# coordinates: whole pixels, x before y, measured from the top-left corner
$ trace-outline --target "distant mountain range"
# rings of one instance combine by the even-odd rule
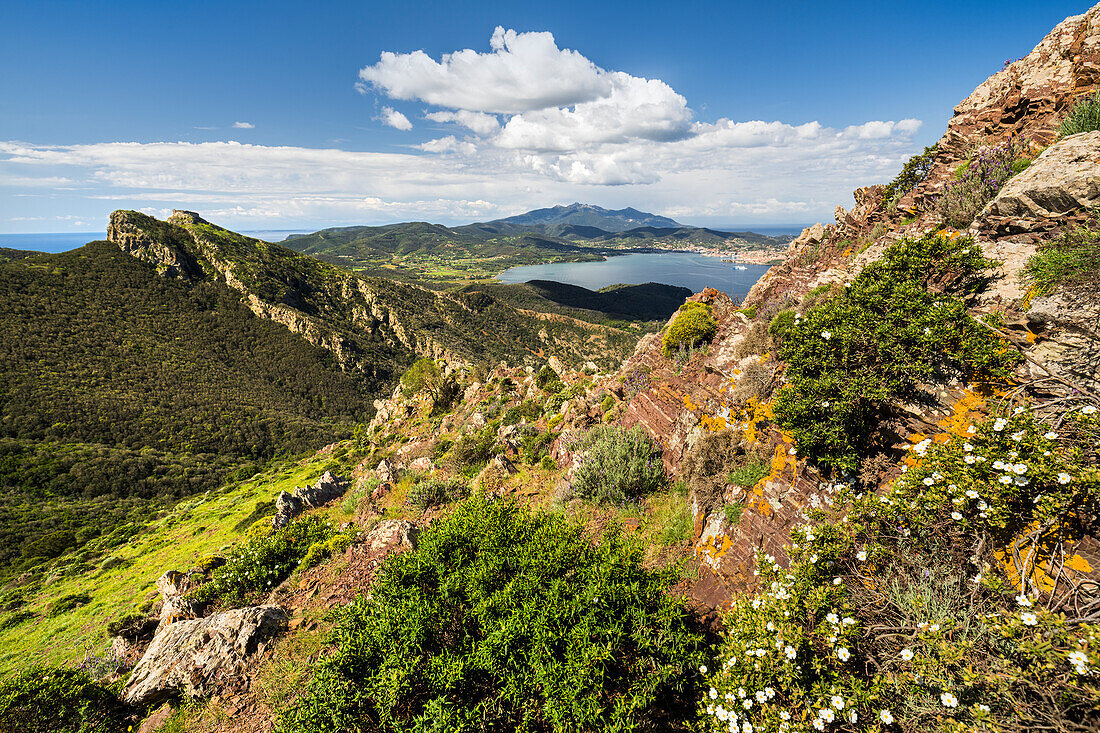
[[[791,237],[776,237],[750,232],[729,232],[683,225],[675,220],[630,208],[614,210],[575,202],[567,206],[554,206],[496,220],[451,227],[423,222],[411,222],[379,226],[359,226],[332,228],[305,235],[292,235],[283,242],[289,248],[335,263],[390,277],[401,276],[405,268],[418,279],[427,273],[460,263],[466,275],[492,276],[511,266],[551,261],[600,259],[609,250],[629,248],[676,248],[698,246],[719,249],[756,249],[785,246]],[[428,266],[424,266],[425,259],[434,261]]]

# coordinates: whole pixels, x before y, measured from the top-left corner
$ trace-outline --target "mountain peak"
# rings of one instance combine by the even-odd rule
[[[608,232],[619,232],[641,227],[670,228],[679,228],[681,224],[669,218],[645,212],[629,207],[618,210],[611,210],[595,205],[575,202],[568,205],[561,205],[529,211],[523,214],[505,218],[497,221],[522,226],[563,224],[598,228]]]

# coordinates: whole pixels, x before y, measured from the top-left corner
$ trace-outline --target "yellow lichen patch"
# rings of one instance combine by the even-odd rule
[[[695,552],[697,556],[702,556],[703,561],[713,565],[727,554],[732,545],[732,541],[728,535],[723,534],[714,536],[708,538],[697,547]]]
[[[842,256],[844,257],[848,257],[851,255],[852,251],[852,247],[848,247],[843,251]]]
[[[975,422],[975,412],[979,411],[985,404],[986,400],[984,395],[973,389],[969,388],[963,390],[962,396],[953,405],[952,414],[938,424],[949,434],[961,436],[965,436],[967,428]]]
[[[689,394],[685,393],[682,397],[683,403],[686,409],[692,412],[699,411],[700,407],[694,404]]]
[[[725,417],[719,416],[712,416],[704,414],[700,419],[701,423],[705,429],[710,431],[715,432],[727,429],[728,425]]]

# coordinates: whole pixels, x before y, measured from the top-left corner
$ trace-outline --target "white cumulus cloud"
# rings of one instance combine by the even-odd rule
[[[384,106],[381,110],[380,120],[387,126],[403,131],[407,131],[412,129],[412,124],[404,114],[397,110],[388,106]]]

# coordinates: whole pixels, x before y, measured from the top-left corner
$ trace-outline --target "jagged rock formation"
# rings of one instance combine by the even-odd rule
[[[291,492],[281,491],[275,501],[276,513],[272,521],[273,527],[277,529],[286,525],[296,516],[306,509],[319,507],[342,496],[350,483],[345,479],[334,475],[327,470],[312,487],[297,487]]]
[[[613,327],[554,319],[552,325],[533,324],[531,316],[487,296],[483,307],[472,308],[463,296],[435,292],[425,287],[378,278],[367,278],[292,250],[231,232],[208,222],[195,212],[175,211],[164,223],[134,211],[115,211],[111,216],[107,238],[126,252],[150,264],[167,277],[220,281],[239,294],[243,302],[256,316],[276,322],[334,355],[344,370],[359,370],[381,380],[389,376],[383,365],[409,362],[414,355],[446,359],[450,364],[465,365],[504,358],[535,363],[549,353],[574,364],[596,359],[609,364],[624,356],[637,337]]]
[[[156,704],[181,693],[191,697],[198,697],[232,685],[242,677],[251,657],[262,650],[263,643],[286,624],[286,614],[281,608],[273,606],[255,606],[222,612],[200,619],[161,624],[145,654],[132,673],[123,699],[132,704],[145,706]]]

